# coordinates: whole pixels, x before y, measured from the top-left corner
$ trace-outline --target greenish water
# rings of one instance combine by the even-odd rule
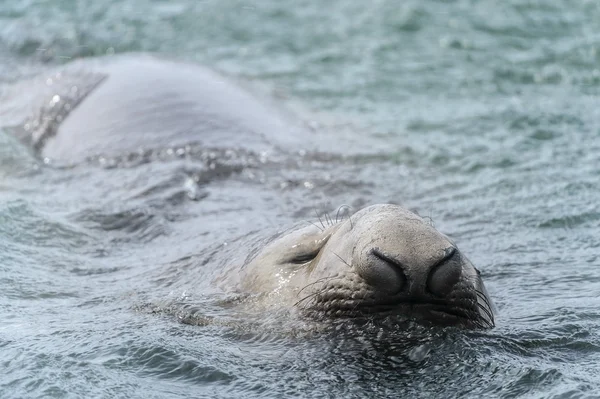
[[[237,159],[219,166],[228,173],[209,174],[202,159],[176,159],[107,169],[93,163],[69,169],[49,168],[6,133],[0,135],[0,398],[361,397],[412,397],[600,398],[600,265],[599,252],[600,207],[600,4],[596,1],[344,1],[252,2],[230,1],[29,1],[11,0],[0,3],[0,102],[11,102],[4,91],[9,83],[75,58],[139,51],[200,63],[255,85],[265,96],[281,100],[315,129],[340,138],[338,147],[298,156],[291,163],[256,165]],[[467,333],[453,330],[404,331],[343,325],[320,334],[303,327],[293,331],[278,325],[275,316],[241,321],[225,311],[205,283],[215,271],[214,249],[261,231],[314,217],[314,210],[334,212],[341,203],[358,207],[379,202],[398,202],[434,219],[437,228],[453,237],[481,272],[499,311],[496,328],[488,332]],[[172,315],[147,312],[145,305],[178,301],[217,321],[198,326],[182,324]],[[192,201],[187,182],[200,177],[204,183]],[[0,126],[9,125],[15,111],[2,106]]]

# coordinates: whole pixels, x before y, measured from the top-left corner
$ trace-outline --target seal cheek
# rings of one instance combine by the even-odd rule
[[[401,266],[381,253],[376,247],[362,255],[356,267],[357,272],[367,284],[375,288],[376,292],[388,295],[394,295],[400,292],[406,284],[407,280]]]

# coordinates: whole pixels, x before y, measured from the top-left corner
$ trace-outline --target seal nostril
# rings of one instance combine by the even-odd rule
[[[401,291],[407,280],[401,264],[392,258],[385,255],[378,248],[374,248],[368,252],[367,260],[364,264],[359,266],[358,271],[361,277],[370,285],[376,288],[380,292],[392,295]]]
[[[439,297],[445,297],[451,292],[455,284],[459,282],[462,270],[462,266],[460,260],[460,253],[459,255],[454,247],[446,251],[447,253],[445,257],[432,269],[428,277],[427,286],[431,293]]]

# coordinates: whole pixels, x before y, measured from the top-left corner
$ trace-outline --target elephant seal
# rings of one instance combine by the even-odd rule
[[[96,156],[115,156],[148,149],[163,149],[197,143],[213,148],[240,148],[257,153],[271,153],[289,149],[306,149],[314,133],[295,121],[291,114],[246,90],[215,72],[194,64],[164,60],[147,55],[131,54],[104,58],[78,60],[29,80],[20,82],[0,93],[0,126],[9,126],[21,140],[34,147],[41,157],[68,163],[77,163]]]
[[[346,220],[326,226],[311,225],[281,234],[249,256],[242,269],[232,273],[240,290],[247,292],[271,293],[286,306],[294,306],[307,316],[318,318],[398,315],[442,325],[456,325],[474,328],[490,328],[494,326],[493,306],[477,270],[446,236],[440,233],[415,214],[397,205],[373,205],[358,212]],[[209,146],[230,148],[238,144],[252,151],[272,151],[303,148],[314,141],[308,132],[296,129],[285,117],[217,74],[194,65],[165,61],[143,56],[132,56],[113,59],[76,62],[36,82],[38,90],[27,90],[22,84],[3,94],[5,98],[15,98],[14,93],[25,93],[24,99],[45,97],[41,110],[24,122],[16,135],[32,145],[42,157],[76,163],[99,154],[116,155],[144,148],[161,148],[199,141]],[[0,127],[16,119],[7,119],[19,104],[0,110]],[[33,100],[30,109],[40,106]]]
[[[439,325],[453,325],[471,328],[494,328],[494,307],[478,271],[449,238],[439,232],[419,216],[397,205],[379,204],[364,208],[343,221],[326,226],[310,225],[283,233],[249,257],[241,271],[239,286],[242,291],[276,293],[278,302],[297,307],[301,313],[313,318],[323,319],[345,317],[351,318],[395,315]]]

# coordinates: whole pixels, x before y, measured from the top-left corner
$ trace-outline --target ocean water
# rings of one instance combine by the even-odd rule
[[[387,397],[598,398],[600,393],[600,4],[594,0],[511,0],[303,1],[94,0],[5,0],[0,5],[0,127],[13,123],[29,93],[7,96],[12,83],[74,59],[132,52],[144,52],[205,65],[248,85],[297,114],[311,129],[338,139],[335,147],[264,160],[241,153],[213,154],[194,149],[179,157],[166,149],[148,162],[132,157],[126,162],[107,165],[97,160],[67,168],[47,164],[3,129],[0,133],[0,398],[142,398]],[[355,209],[382,201],[402,204],[432,219],[438,229],[450,235],[477,266],[498,309],[496,329],[470,332],[451,329],[399,328],[334,323],[322,329],[308,324],[289,325],[277,315],[235,312],[235,298],[224,297],[207,283],[247,239],[301,221],[316,221],[315,212],[333,214],[344,203]]]

